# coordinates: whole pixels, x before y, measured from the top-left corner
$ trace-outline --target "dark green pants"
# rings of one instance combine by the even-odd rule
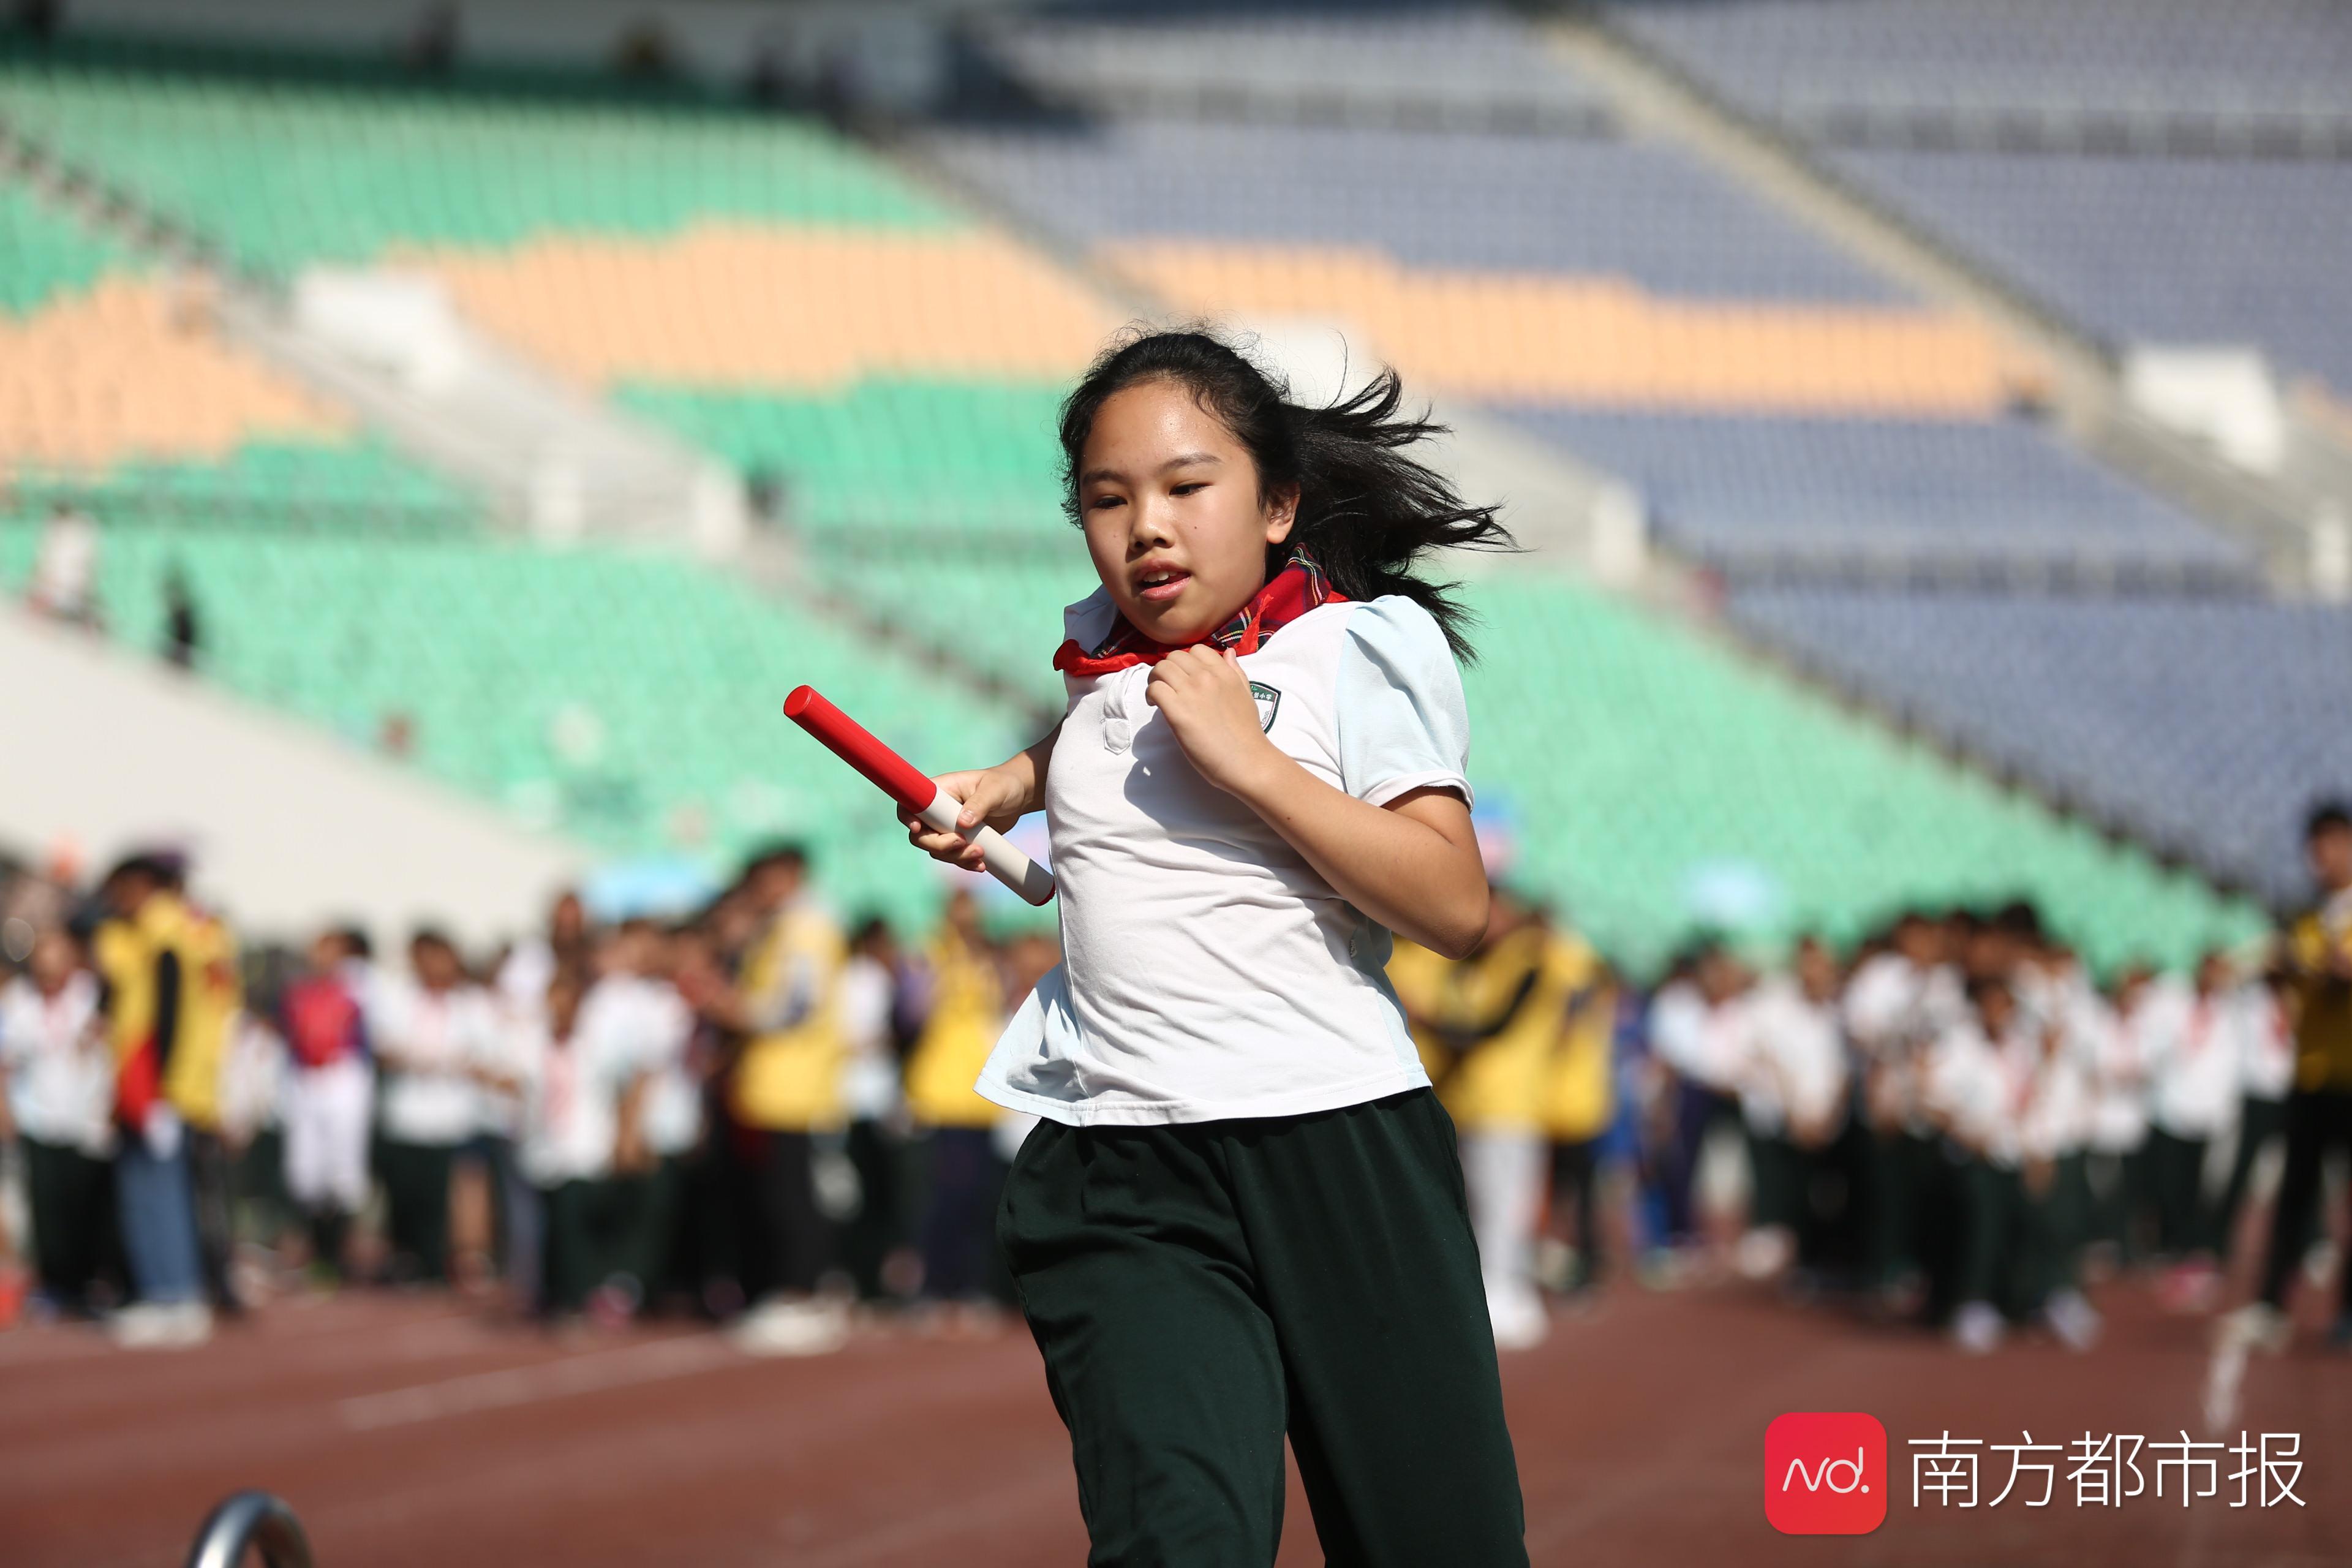
[[[2133,1265],[2146,1254],[2149,1228],[2142,1221],[2151,1208],[2145,1143],[2127,1151],[2093,1152],[2086,1156],[2091,1205],[2087,1238],[2114,1244],[2120,1263]]]
[[[839,1260],[853,1279],[861,1300],[879,1300],[890,1294],[885,1282],[886,1264],[917,1234],[920,1215],[908,1212],[922,1194],[922,1149],[881,1120],[861,1119],[851,1122],[845,1136],[845,1152],[859,1177],[860,1203],[856,1215],[840,1226],[837,1245]]]
[[[1979,1302],[2005,1305],[2022,1208],[2022,1193],[2016,1172],[1974,1157],[1958,1167],[1959,1224],[1957,1300],[1961,1303]]]
[[[2204,1200],[2202,1183],[2208,1140],[2176,1137],[2161,1129],[2150,1128],[2147,1146],[2150,1178],[2158,1213],[2159,1251],[2176,1259],[2213,1252],[2211,1215]]]
[[[634,1262],[631,1252],[637,1237],[631,1222],[635,1219],[629,1191],[613,1180],[572,1180],[544,1190],[543,1276],[541,1300],[548,1313],[560,1316],[581,1311],[591,1294]]]
[[[113,1219],[110,1175],[108,1163],[68,1146],[47,1143],[26,1136],[20,1141],[26,1158],[34,1256],[39,1285],[62,1309],[81,1310],[100,1272]]]
[[[1093,1563],[1138,1568],[1266,1568],[1277,1552],[1285,1498],[1284,1435],[1289,1435],[1328,1563],[1417,1568],[1526,1564],[1523,1510],[1452,1123],[1430,1089],[1308,1116],[1139,1128],[1075,1129],[1048,1121],[1028,1136],[1008,1180],[997,1228],[1058,1410],[1069,1429]]]
[[[2058,1159],[2047,1232],[2049,1249],[2046,1277],[2042,1283],[2044,1294],[2080,1288],[2082,1280],[2082,1257],[2091,1237],[2092,1196],[2088,1174],[2088,1155],[2078,1149]]]
[[[379,1147],[379,1167],[386,1188],[388,1229],[394,1275],[399,1279],[441,1281],[447,1279],[450,1176],[456,1154],[454,1147],[386,1141]]]
[[[2082,1182],[2079,1154],[2057,1161],[2043,1192],[2031,1191],[2021,1172],[1976,1158],[1961,1168],[1960,1260],[1958,1300],[1990,1302],[2013,1319],[2023,1320],[2039,1311],[2054,1290],[2074,1287],[2078,1271],[2076,1238],[2080,1233],[2076,1192]]]
[[[684,1202],[685,1176],[678,1158],[662,1155],[651,1169],[614,1179],[615,1197],[627,1239],[614,1268],[637,1280],[644,1299],[649,1302],[667,1284]]]
[[[1752,1181],[1752,1195],[1749,1218],[1751,1227],[1784,1226],[1795,1237],[1802,1241],[1808,1228],[1813,1157],[1784,1134],[1768,1134],[1747,1131]]]
[[[1928,1189],[1940,1173],[1939,1159],[1933,1141],[1903,1130],[1874,1130],[1872,1133],[1872,1157],[1869,1163],[1867,1272],[1874,1285],[1887,1286],[1919,1269],[1925,1263],[1921,1215],[1929,1197]]]

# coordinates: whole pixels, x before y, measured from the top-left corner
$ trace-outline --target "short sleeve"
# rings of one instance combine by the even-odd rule
[[[1467,777],[1469,726],[1460,674],[1442,628],[1427,609],[1402,595],[1386,595],[1362,605],[1352,613],[1342,642],[1337,679],[1336,710],[1342,787],[1350,795],[1380,806],[1416,788],[1454,789],[1468,805],[1475,799]]]

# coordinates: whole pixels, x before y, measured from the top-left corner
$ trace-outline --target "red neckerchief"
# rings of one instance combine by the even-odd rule
[[[1202,641],[1243,655],[1250,654],[1284,625],[1325,604],[1349,602],[1332,588],[1319,565],[1302,550],[1294,550],[1286,564],[1263,585],[1230,620]],[[1138,664],[1151,664],[1177,650],[1135,627],[1121,613],[1104,641],[1090,653],[1075,638],[1066,639],[1054,655],[1055,668],[1083,679],[1106,674]]]

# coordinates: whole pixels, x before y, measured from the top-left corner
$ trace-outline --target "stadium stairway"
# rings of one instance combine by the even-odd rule
[[[1555,6],[1546,26],[1554,43],[1576,68],[1612,89],[1630,112],[1735,177],[1795,221],[1817,229],[1922,292],[1976,313],[2041,356],[2053,369],[2049,385],[2059,429],[2085,454],[2122,471],[2255,552],[2277,591],[2336,599],[2352,595],[2352,574],[2345,567],[2344,530],[2352,511],[2352,445],[2295,398],[2283,403],[2289,431],[2287,459],[2263,473],[2230,462],[2205,438],[2151,418],[2129,395],[2118,353],[2081,325],[1876,200],[1776,126],[1733,101],[1601,6]]]
[[[121,646],[37,621],[11,604],[0,611],[0,734],[19,738],[26,751],[0,771],[0,817],[36,853],[67,847],[92,864],[164,837],[201,857],[205,888],[243,924],[289,933],[354,918],[391,939],[425,919],[454,920],[467,940],[487,940],[535,921],[548,895],[581,869],[582,852],[422,774],[338,742],[325,731],[259,708]],[[159,818],[155,787],[160,773],[173,780],[171,805]]]

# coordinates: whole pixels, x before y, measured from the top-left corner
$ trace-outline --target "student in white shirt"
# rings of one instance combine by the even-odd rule
[[[644,1113],[647,1055],[630,1007],[608,1003],[593,1010],[572,972],[560,969],[551,980],[541,1018],[524,1026],[512,1067],[522,1106],[518,1163],[543,1197],[546,1217],[540,1308],[550,1318],[572,1318],[594,1303],[603,1321],[624,1320],[632,1306],[632,1214],[616,1176],[645,1168]]]
[[[1823,942],[1810,934],[1800,942],[1790,973],[1770,977],[1759,985],[1746,1007],[1746,1058],[1738,1081],[1741,1111],[1748,1133],[1754,1192],[1749,1218],[1750,1238],[1742,1243],[1742,1270],[1759,1278],[1818,1249],[1811,1200],[1814,1182],[1846,1120],[1847,1062],[1839,1006],[1840,974],[1836,959]]]
[[[2053,1024],[2024,1013],[2006,981],[1987,977],[1970,982],[1971,1014],[1947,1030],[1929,1053],[1922,1086],[1923,1104],[1959,1159],[1960,1247],[1952,1333],[1962,1349],[1980,1354],[2000,1343],[2004,1317],[2041,1316],[2073,1348],[2084,1348],[2096,1337],[2098,1321],[2074,1286],[2059,1183],[2061,1162],[2079,1152],[2088,1123],[2088,1082],[2081,1064]]]
[[[2105,1252],[2113,1264],[2128,1265],[2138,1256],[2138,1216],[2146,1205],[2145,1153],[2147,1091],[2145,1065],[2139,1058],[2137,1037],[2126,1026],[2115,1003],[2084,978],[2067,1022],[2068,1037],[2086,1067],[2090,1100],[2083,1156],[2084,1199],[2084,1240]]]
[[[2150,1077],[2149,1177],[2157,1205],[2159,1250],[2172,1261],[2210,1268],[2215,1248],[2215,1216],[2204,1195],[2204,1171],[2210,1144],[2227,1133],[2237,1109],[2242,1051],[2237,1037],[2241,1016],[2225,955],[2214,952],[2200,963],[2191,985],[2161,976],[2144,988],[2126,1021]]]
[[[583,973],[591,963],[596,938],[579,892],[567,887],[551,899],[543,928],[513,942],[496,965],[490,988],[502,1047],[514,1051],[544,1027],[546,994],[560,968]],[[520,1133],[520,1107],[509,1099],[500,1104],[496,1091],[485,1088],[486,1105],[502,1111],[507,1145],[497,1170],[506,1288],[520,1310],[535,1310],[542,1281],[545,1208],[539,1191],[522,1172],[514,1142]]]
[[[863,1300],[877,1300],[892,1293],[886,1272],[903,1279],[913,1264],[905,1215],[908,1131],[897,1041],[899,983],[896,942],[888,923],[878,915],[860,920],[850,936],[848,956],[836,986],[837,1024],[844,1058],[840,1095],[847,1122],[844,1149],[858,1178],[858,1212],[843,1226],[839,1256]]]
[[[379,1090],[382,1171],[387,1192],[392,1269],[395,1278],[439,1281],[448,1279],[452,1169],[459,1150],[483,1129],[483,1075],[499,1062],[498,1017],[486,994],[468,981],[456,948],[446,936],[430,929],[419,931],[410,944],[410,975],[379,977],[368,1020],[372,1043],[383,1075]]]
[[[2217,1215],[2217,1242],[2226,1261],[2246,1204],[2252,1195],[2252,1172],[2266,1150],[2284,1148],[2287,1096],[2294,1084],[2295,1053],[2292,1023],[2271,978],[2258,977],[2243,984],[2236,994],[2236,1019],[2242,1092],[2237,1135],[2229,1174]]]
[[[2092,1163],[2103,1130],[2104,1074],[2108,1070],[2119,1024],[2076,951],[2063,940],[2043,941],[2028,963],[2039,978],[2050,1029],[2074,1068],[2082,1095],[2077,1122],[2059,1160],[2049,1231],[2051,1289],[2077,1284],[2084,1251],[2098,1235],[2098,1190],[2093,1179]]]
[[[2101,1331],[2101,1319],[2080,1292],[2083,1250],[2090,1238],[2093,1202],[2086,1162],[2096,1121],[2098,1074],[2102,1053],[2116,1024],[2072,948],[2053,940],[2042,942],[2028,961],[2042,984],[2042,1009],[2035,1021],[2042,1047],[2021,1133],[2021,1179],[2028,1207],[2018,1293],[2021,1310],[2035,1312],[2069,1349],[2087,1349]]]
[[[616,1268],[641,1300],[649,1300],[665,1283],[682,1211],[685,1176],[683,1162],[700,1142],[702,1124],[701,1084],[688,1058],[697,1020],[671,979],[671,937],[654,920],[640,918],[624,922],[616,934],[608,963],[583,1004],[583,1027],[593,1036],[612,1035],[623,1043],[643,1082],[639,1137],[613,1177],[629,1236]]]
[[[1677,1246],[1699,1241],[1703,1226],[1697,1210],[1700,1167],[1709,1143],[1736,1136],[1739,1122],[1738,1087],[1748,1052],[1748,1011],[1753,997],[1753,975],[1721,945],[1708,942],[1691,957],[1687,973],[1658,988],[1648,1015],[1648,1031],[1654,1060],[1673,1075],[1664,1087],[1669,1128],[1667,1146],[1659,1152],[1665,1241]]]
[[[1097,1560],[1271,1562],[1279,1538],[1286,1428],[1327,1551],[1363,1563],[1524,1564],[1523,1514],[1455,1143],[1384,974],[1391,930],[1453,957],[1468,952],[1486,927],[1488,889],[1470,821],[1466,724],[1451,605],[1408,569],[1430,547],[1503,541],[1500,527],[1402,450],[1428,431],[1404,416],[1392,374],[1328,409],[1298,407],[1236,352],[1203,332],[1143,332],[1101,358],[1064,407],[1069,504],[1104,586],[1066,614],[1066,713],[1052,735],[999,767],[942,777],[970,826],[1047,811],[1065,959],[1022,1004],[979,1083],[988,1099],[1044,1118],[1020,1149],[997,1227],[1072,1443]],[[904,818],[918,846],[976,869],[977,849]]]
[[[5,1081],[6,1121],[13,1123],[26,1157],[35,1271],[39,1289],[56,1310],[77,1316],[89,1310],[89,1292],[100,1270],[104,1239],[111,1224],[106,1164],[112,1155],[115,1066],[100,1014],[98,978],[83,964],[78,943],[66,930],[53,927],[39,931],[23,973],[0,989],[0,1081]]]
[[[1940,1172],[1931,1129],[1920,1101],[1919,1082],[1925,1053],[1967,1010],[1958,971],[1948,960],[1948,934],[1944,924],[1915,910],[1898,917],[1885,949],[1860,963],[1848,981],[1843,1009],[1860,1089],[1858,1100],[1871,1143],[1863,1198],[1866,1278],[1890,1307],[1900,1308],[1914,1295],[1923,1257],[1921,1214],[1926,1191]]]

